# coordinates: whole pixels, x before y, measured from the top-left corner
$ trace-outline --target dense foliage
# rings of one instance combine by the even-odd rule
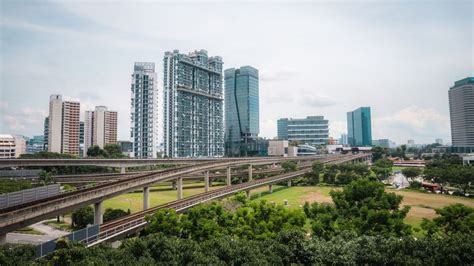
[[[33,263],[37,265],[187,265],[191,264],[212,265],[288,265],[293,264],[316,265],[333,265],[337,264],[362,265],[467,265],[474,263],[474,238],[468,235],[460,234],[437,239],[417,239],[410,237],[357,236],[350,234],[340,235],[329,240],[318,238],[307,238],[301,231],[282,231],[274,239],[258,240],[234,239],[228,236],[202,241],[172,237],[161,234],[154,234],[139,238],[133,238],[124,241],[120,248],[115,249],[108,245],[101,245],[91,248],[86,248],[80,244],[64,241],[58,244],[61,248],[45,258]],[[32,253],[32,247],[24,247],[20,250],[12,249],[8,246],[0,246],[0,265],[26,265]]]
[[[277,233],[285,229],[302,229],[306,220],[305,214],[301,210],[284,208],[283,206],[277,206],[270,204],[265,201],[247,201],[234,211],[226,210],[220,203],[205,204],[192,208],[184,214],[177,214],[174,210],[166,209],[160,210],[154,215],[147,217],[149,224],[145,233],[152,233],[163,232],[168,235],[199,240],[204,240],[218,238],[226,235],[241,239],[265,239],[275,237]]]
[[[18,191],[25,189],[28,189],[32,187],[31,182],[26,180],[10,180],[4,179],[6,180],[0,180],[0,194],[4,193],[8,193]]]
[[[376,161],[371,168],[371,170],[375,173],[376,177],[380,180],[385,180],[390,176],[392,172],[393,162],[387,159],[380,159]]]
[[[409,225],[404,224],[404,219],[408,213],[409,207],[400,208],[402,197],[393,193],[385,193],[383,184],[365,179],[361,179],[354,182],[345,187],[343,191],[332,191],[330,194],[335,205],[321,204],[316,202],[311,204],[305,203],[304,208],[307,217],[311,219],[312,230],[315,235],[326,239],[330,239],[336,235],[349,231],[358,235],[404,236],[411,235],[411,229]]]
[[[89,157],[102,158],[123,158],[127,157],[122,152],[120,145],[116,144],[106,144],[103,149],[98,146],[99,145],[94,145],[88,148],[87,152],[87,156]]]
[[[442,158],[433,160],[432,162],[426,165],[424,172],[425,178],[435,182],[443,184],[447,184],[459,187],[465,194],[469,190],[471,185],[474,184],[474,166],[468,165],[463,165],[461,157],[455,156],[443,156]]]
[[[433,219],[434,220],[423,219],[422,226],[428,236],[433,237],[441,237],[447,235],[462,233],[467,235],[474,236],[474,208],[470,207],[460,204],[453,204],[440,209],[436,209],[436,212],[439,216]]]
[[[328,184],[344,185],[361,178],[370,174],[370,171],[367,165],[363,164],[357,164],[325,165],[320,162],[313,163],[311,171],[302,178],[297,179],[294,183],[300,185],[315,185],[321,182]]]

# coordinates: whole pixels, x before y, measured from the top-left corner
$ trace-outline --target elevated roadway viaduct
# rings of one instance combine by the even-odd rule
[[[149,205],[148,200],[149,186],[159,182],[170,181],[176,180],[177,184],[177,198],[182,200],[183,196],[182,189],[183,177],[197,172],[205,172],[205,191],[209,191],[209,170],[227,168],[226,181],[227,185],[231,185],[231,167],[240,167],[248,165],[250,171],[248,180],[252,180],[252,165],[261,165],[279,163],[292,160],[303,161],[310,161],[342,157],[338,155],[333,155],[329,156],[297,157],[292,158],[288,157],[255,158],[242,160],[218,160],[180,167],[157,172],[147,173],[128,178],[101,184],[95,186],[74,191],[12,207],[0,210],[0,237],[4,236],[8,232],[25,227],[31,224],[69,212],[84,206],[94,204],[95,210],[95,224],[102,224],[102,201],[116,196],[142,187],[144,191],[144,209],[147,209]],[[363,157],[355,157],[350,160],[363,160]]]
[[[128,235],[132,235],[146,226],[145,216],[154,213],[159,209],[168,208],[174,209],[179,213],[184,211],[199,204],[210,201],[227,197],[241,191],[246,191],[248,196],[250,190],[264,186],[268,186],[271,192],[273,184],[287,181],[288,186],[291,186],[291,179],[302,176],[312,170],[309,165],[300,170],[261,179],[250,180],[244,183],[228,186],[199,194],[183,199],[150,208],[100,225],[100,231],[99,235],[90,238],[85,241],[88,246],[92,246],[105,241],[113,241],[124,237]],[[365,160],[369,157],[367,154],[344,156],[320,159],[324,164],[339,164],[361,159]]]

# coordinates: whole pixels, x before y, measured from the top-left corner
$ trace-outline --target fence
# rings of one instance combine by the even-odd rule
[[[82,241],[86,240],[90,241],[90,239],[94,237],[98,237],[99,233],[99,225],[95,225],[76,231],[72,232],[72,233],[62,237],[60,238],[66,238],[72,241]],[[47,242],[45,242],[37,246],[36,245],[36,249],[34,259],[37,259],[47,255],[48,254],[54,251],[56,247],[56,241],[59,239],[54,239]]]
[[[23,190],[15,192],[0,194],[0,209],[2,209],[22,204],[48,197],[54,196],[60,194],[60,188],[59,184],[53,184],[51,185]]]
[[[22,169],[20,170],[0,170],[0,177],[4,178],[8,177],[10,178],[21,179],[25,177],[38,177],[38,176],[41,171],[42,170],[34,169]]]

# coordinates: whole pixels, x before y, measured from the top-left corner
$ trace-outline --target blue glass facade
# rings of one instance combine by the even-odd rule
[[[347,115],[348,141],[349,145],[354,146],[372,146],[371,123],[371,112],[370,107],[361,107],[351,112],[348,112]]]
[[[302,144],[319,145],[326,145],[328,141],[329,133],[328,124],[328,120],[325,120],[323,116],[308,116],[307,118],[301,119],[282,118],[277,121],[278,139],[293,141],[297,141]]]
[[[225,151],[227,156],[248,156],[250,151],[248,147],[254,147],[248,144],[256,141],[259,133],[259,81],[258,70],[250,66],[244,66],[238,69],[233,68],[225,70],[224,74],[225,78]]]

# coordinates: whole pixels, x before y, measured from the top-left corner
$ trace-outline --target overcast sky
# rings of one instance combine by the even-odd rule
[[[160,89],[162,85],[162,59],[165,51],[176,49],[186,53],[198,49],[206,49],[210,56],[218,55],[223,57],[225,69],[249,64],[260,70],[260,136],[276,137],[276,119],[283,117],[299,118],[314,115],[324,115],[330,122],[330,135],[337,138],[346,131],[346,112],[364,106],[372,107],[372,134],[374,139],[388,138],[402,144],[412,138],[418,143],[432,143],[436,137],[450,143],[449,110],[447,92],[456,80],[474,75],[474,5],[473,1],[376,1],[252,2],[226,1],[219,3],[174,1],[129,3],[125,1],[65,1],[57,2],[11,1],[1,0],[0,19],[0,133],[22,134],[28,136],[43,134],[43,119],[48,113],[49,94],[62,94],[64,98],[81,101],[81,112],[102,104],[119,112],[118,139],[128,140],[130,133],[130,76],[135,61],[156,62]]]

